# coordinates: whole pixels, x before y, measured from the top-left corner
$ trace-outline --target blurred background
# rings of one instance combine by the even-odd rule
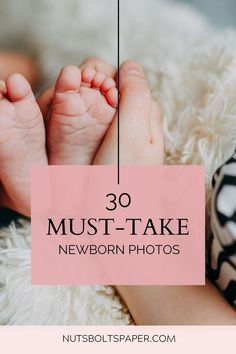
[[[38,64],[38,68],[40,83],[36,87],[47,85],[52,83],[63,65],[68,64],[72,64],[79,65],[87,56],[99,56],[108,61],[115,62],[117,54],[116,31],[117,24],[116,21],[117,0],[0,0],[0,49],[15,51],[17,50],[33,59]],[[12,58],[1,57],[0,52],[0,71],[5,63],[14,65],[20,62],[19,57],[13,62]],[[21,62],[24,70],[27,63]]]
[[[0,0],[0,48],[18,50],[29,53],[36,58],[40,64],[47,62],[47,68],[43,68],[43,80],[53,80],[62,63],[74,62],[75,56],[78,63],[84,56],[93,55],[103,56],[107,60],[115,63],[116,51],[117,0],[4,0]],[[134,27],[133,31],[141,30],[143,26],[148,26],[148,21],[157,14],[152,4],[165,3],[174,8],[178,5],[185,6],[193,12],[198,12],[207,18],[210,23],[216,27],[221,28],[236,26],[236,0],[120,0],[121,7],[126,7],[125,3],[130,3],[133,8],[133,14],[129,13],[129,17],[137,17],[138,8],[145,2],[150,9],[149,13],[142,13],[143,21],[139,29]],[[179,10],[176,9],[176,18]]]
[[[177,2],[189,4],[195,7],[208,17],[212,24],[219,27],[223,27],[236,26],[236,0],[174,0]]]
[[[37,61],[40,74],[37,78],[35,67],[30,67],[28,62],[21,57],[10,58],[4,53],[0,53],[0,78],[4,79],[7,74],[13,70],[19,62],[18,71],[22,71],[27,78],[31,78],[34,85],[41,80],[41,87],[54,81],[57,74],[62,65],[69,63],[79,64],[86,56],[97,55],[116,65],[117,49],[117,0],[0,0],[0,49],[18,51],[25,53]],[[132,28],[133,33],[127,31],[123,39],[129,41],[132,47],[132,38],[138,32],[144,32],[151,22],[159,21],[158,16],[158,4],[166,3],[176,14],[176,21],[178,21],[178,7],[189,8],[189,13],[195,13],[199,22],[206,17],[211,24],[219,28],[236,26],[236,0],[120,0],[122,9],[128,5],[134,11],[123,11],[121,22],[132,22],[137,24],[138,28]],[[185,27],[191,26],[191,19],[186,12]],[[168,15],[160,19],[169,23],[171,29],[171,20]],[[143,7],[143,11],[139,9]]]

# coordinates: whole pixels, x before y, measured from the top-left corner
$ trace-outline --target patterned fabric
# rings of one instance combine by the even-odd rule
[[[213,280],[223,293],[230,304],[236,308],[236,152],[216,173],[213,180],[213,190],[211,210],[212,211],[211,220],[212,232],[213,234],[210,241],[210,249],[208,263],[208,275],[211,280]]]

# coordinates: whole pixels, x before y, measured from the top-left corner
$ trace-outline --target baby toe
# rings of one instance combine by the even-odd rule
[[[96,88],[100,88],[106,77],[104,73],[100,72],[97,72],[94,77],[93,81],[92,82],[92,86]]]
[[[95,69],[95,71],[103,72],[107,77],[115,77],[117,73],[117,69],[112,65],[99,58],[95,57],[89,57],[82,63],[80,67],[82,71],[85,68],[91,68]]]
[[[103,94],[104,92],[104,94],[109,90],[114,87],[116,87],[115,81],[111,78],[106,78],[103,82],[101,86],[101,90]]]
[[[118,95],[119,97],[118,91],[116,87],[113,87],[109,89],[106,93],[106,99],[107,101],[112,107],[117,108],[118,106],[118,102],[119,98]]]
[[[68,65],[64,67],[63,67],[60,73],[56,83],[55,90],[58,93],[73,92],[78,92],[80,88],[81,82],[81,73],[80,69],[76,66],[72,65]]]
[[[92,82],[95,76],[96,72],[96,70],[92,68],[84,68],[86,69],[82,70],[82,81],[87,84],[91,85]]]
[[[12,102],[20,101],[30,97],[33,96],[32,90],[30,85],[26,79],[20,74],[15,73],[15,74],[10,75],[6,80],[6,86],[8,97]]]

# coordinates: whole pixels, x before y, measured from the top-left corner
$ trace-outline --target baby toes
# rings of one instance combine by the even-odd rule
[[[106,94],[108,90],[109,90],[114,87],[116,87],[116,83],[115,82],[112,78],[108,77],[109,78],[106,78],[103,82],[101,86],[101,90],[103,94]]]
[[[107,101],[112,107],[117,108],[118,106],[118,90],[117,90],[115,81],[111,78],[106,78],[102,84],[101,89],[101,91],[106,98]]]
[[[104,73],[96,71],[95,69],[91,68],[84,68],[82,72],[82,82],[89,85],[92,88],[100,89],[103,83],[106,78],[106,76]]]
[[[92,87],[95,88],[100,89],[101,87],[101,86],[106,78],[105,74],[101,72],[96,72],[96,73],[93,79],[92,83]]]
[[[106,75],[105,74],[101,72],[97,72],[95,69],[91,68],[86,68],[82,70],[82,82],[88,85],[92,88],[95,88],[100,90],[100,91],[105,97],[109,105],[110,105],[115,108],[119,107],[118,106],[118,90],[117,90],[115,81],[110,77],[106,77]]]

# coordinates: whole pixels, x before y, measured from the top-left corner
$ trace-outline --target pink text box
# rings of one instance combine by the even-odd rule
[[[205,281],[205,230],[204,219],[205,211],[204,170],[202,166],[121,166],[121,183],[116,185],[117,168],[113,166],[35,166],[32,170],[32,284],[88,284],[173,285],[202,285]]]

